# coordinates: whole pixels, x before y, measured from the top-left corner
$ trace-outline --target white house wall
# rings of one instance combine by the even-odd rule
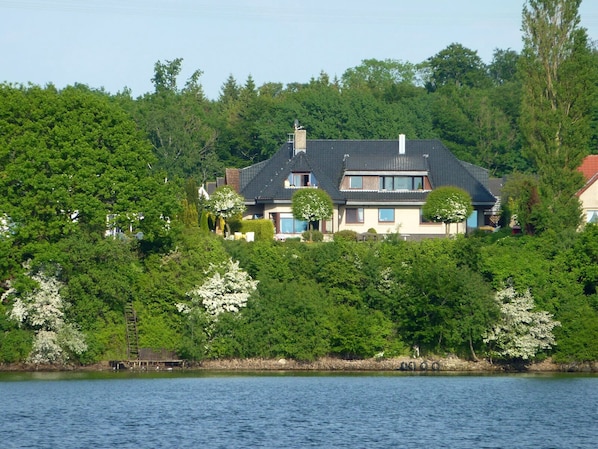
[[[580,195],[580,199],[584,212],[584,222],[587,222],[587,210],[598,210],[598,182],[594,182]]]
[[[345,206],[335,206],[332,219],[332,229],[327,229],[328,232],[336,232],[340,230],[352,230],[358,233],[366,232],[371,228],[376,229],[377,233],[382,234],[389,234],[398,233],[402,235],[445,235],[445,228],[444,224],[431,223],[420,223],[420,208],[395,208],[395,223],[382,223],[378,222],[378,206],[374,207],[364,207],[364,223],[347,223],[346,220]],[[263,210],[263,215],[265,219],[270,218],[271,214],[291,213],[292,209],[290,205],[286,204],[275,204],[273,205],[266,205]],[[451,233],[460,232],[464,232],[464,224],[457,225],[453,224],[451,227]],[[243,218],[250,219],[254,213],[257,213],[255,209],[249,214]]]
[[[339,230],[347,229],[353,230],[359,233],[367,232],[371,228],[375,229],[379,234],[388,234],[397,233],[403,235],[442,235],[446,232],[443,224],[429,223],[421,223],[420,218],[420,208],[407,208],[395,207],[395,222],[378,222],[378,206],[364,207],[364,219],[363,223],[347,223],[346,218],[345,207],[341,206],[340,220],[337,221]],[[456,231],[456,226],[453,225],[452,233]]]

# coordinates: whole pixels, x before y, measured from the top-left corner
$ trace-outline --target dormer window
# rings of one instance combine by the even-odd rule
[[[362,189],[363,187],[363,177],[361,176],[350,176],[349,179],[349,188],[352,189]]]
[[[424,187],[424,180],[423,176],[379,176],[379,190],[393,191],[400,190],[422,190]]]
[[[290,188],[313,187],[317,187],[317,182],[314,175],[309,172],[294,172],[289,175],[285,184]]]

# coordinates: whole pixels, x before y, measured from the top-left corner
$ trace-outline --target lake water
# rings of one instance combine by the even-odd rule
[[[0,447],[4,449],[21,448],[41,449],[102,448],[452,448],[460,449],[473,448],[598,448],[598,377],[574,375],[516,375],[494,376],[410,375],[403,373],[373,373],[357,375],[276,373],[256,375],[232,375],[213,373],[173,373],[134,375],[123,373],[48,373],[0,374]]]

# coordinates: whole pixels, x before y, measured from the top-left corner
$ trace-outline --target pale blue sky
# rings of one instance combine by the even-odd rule
[[[257,86],[267,82],[307,82],[324,70],[332,78],[370,58],[398,60],[419,63],[455,42],[476,51],[485,62],[490,62],[495,48],[521,50],[521,16],[524,0],[253,0],[0,0],[0,81],[45,85],[51,81],[59,88],[78,82],[114,93],[128,86],[136,97],[152,90],[151,79],[155,62],[184,58],[180,86],[197,68],[204,72],[200,81],[208,98],[216,99],[223,84],[231,73],[241,85],[251,73]],[[583,0],[580,10],[582,24],[592,40],[598,40],[598,0]]]

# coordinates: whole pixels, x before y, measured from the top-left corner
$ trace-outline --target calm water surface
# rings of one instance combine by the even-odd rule
[[[598,448],[598,376],[475,376],[409,375],[394,373],[360,375],[307,375],[285,374],[253,375],[179,374],[155,375],[97,374],[0,374],[0,448],[60,449],[83,448],[427,448]]]

